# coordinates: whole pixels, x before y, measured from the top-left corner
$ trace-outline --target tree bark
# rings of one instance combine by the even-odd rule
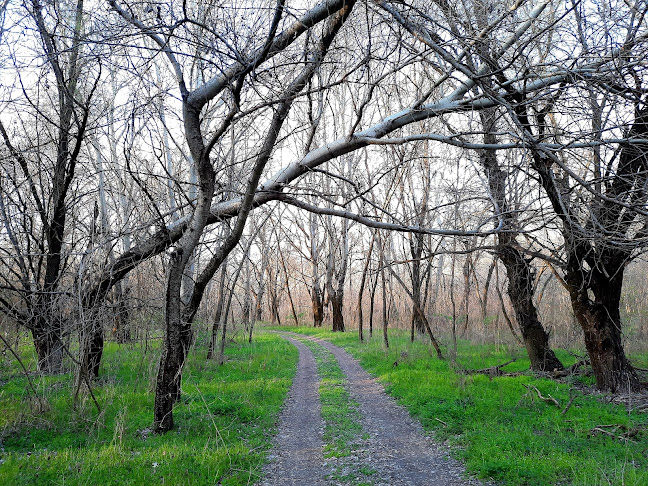
[[[411,296],[412,302],[411,328],[410,333],[410,338],[413,343],[416,332],[423,335],[426,331],[425,324],[421,317],[421,313],[416,311],[417,306],[422,309],[424,306],[421,299],[421,260],[423,248],[423,234],[417,234],[415,235],[410,235],[410,239],[409,243],[412,260],[410,265],[411,267],[411,276],[412,292]]]
[[[358,336],[360,341],[364,341],[363,328],[363,309],[362,300],[367,277],[375,240],[375,231],[372,235],[372,237],[368,251],[366,257],[365,263],[363,269],[361,280],[358,292],[358,302],[357,306],[358,326]]]
[[[331,306],[332,316],[332,332],[344,332],[345,328],[343,312],[344,286],[348,265],[348,220],[342,220],[342,230],[341,241],[340,256],[339,268],[336,274],[336,261],[335,254],[336,250],[333,243],[333,236],[329,233],[329,253],[327,267],[327,274],[326,287],[328,296],[328,300]]]
[[[337,291],[329,294],[329,302],[331,306],[332,314],[332,332],[345,332],[345,327],[343,313],[343,292]]]
[[[573,311],[583,331],[586,345],[598,388],[614,392],[640,389],[641,385],[635,371],[625,356],[621,336],[621,323],[619,306],[625,267],[631,260],[633,248],[628,243],[638,236],[633,229],[637,216],[635,207],[644,207],[648,196],[644,189],[648,175],[648,145],[641,143],[632,143],[621,146],[617,170],[609,173],[606,178],[604,199],[596,196],[586,208],[591,215],[586,224],[586,232],[575,222],[579,220],[574,211],[575,202],[569,198],[570,188],[564,186],[568,181],[558,181],[551,168],[553,159],[536,147],[532,152],[534,170],[538,173],[541,184],[557,216],[561,219],[566,261],[564,280],[569,292]],[[648,108],[637,106],[633,124],[628,132],[628,136],[643,139],[648,135]],[[518,120],[527,137],[534,138],[526,104],[521,100],[515,111]],[[540,113],[536,118],[538,137],[544,137],[546,132],[545,114]]]
[[[564,370],[563,365],[549,346],[549,337],[539,319],[533,299],[533,287],[534,275],[530,264],[520,252],[516,241],[514,213],[509,210],[509,203],[506,193],[506,185],[507,173],[500,168],[495,150],[481,150],[480,161],[488,181],[490,192],[500,211],[499,217],[504,220],[504,231],[497,234],[497,254],[506,268],[508,279],[508,292],[531,364],[531,368],[538,371]],[[494,134],[495,128],[496,112],[492,108],[479,113],[484,129],[484,143],[493,144],[498,142]]]
[[[312,276],[311,301],[313,317],[313,327],[322,327],[324,318],[324,303],[323,292],[320,285],[319,264],[319,256],[318,227],[317,216],[309,213],[310,250]]]
[[[373,325],[374,317],[375,299],[375,295],[378,287],[378,283],[380,272],[376,271],[375,276],[372,283],[370,280],[370,287],[371,285],[370,294],[369,319],[369,338],[373,337]]]
[[[323,293],[316,281],[311,291],[311,300],[313,316],[313,323],[314,327],[322,327],[324,316],[324,310]]]
[[[50,324],[46,326],[40,325],[35,326],[32,330],[32,335],[37,357],[38,370],[44,374],[58,374],[62,372],[63,352],[63,344],[61,338],[60,326]]]
[[[221,271],[219,283],[219,289],[217,305],[214,313],[209,345],[207,355],[207,359],[213,359],[218,337],[218,332],[221,320],[221,314],[222,316],[225,300],[225,284],[227,268],[227,261],[225,260],[221,265]]]
[[[568,273],[565,280],[569,291],[571,304],[577,320],[584,332],[584,339],[598,388],[615,392],[635,391],[641,389],[641,384],[637,374],[625,355],[622,340],[622,326],[620,314],[620,303],[625,263],[617,262],[607,266],[604,273],[595,268],[586,273],[579,269]]]
[[[380,265],[381,269],[380,269],[382,297],[382,322],[383,338],[385,347],[389,349],[388,326],[387,297],[386,292],[385,262],[384,249],[385,241],[381,242]]]
[[[564,369],[563,365],[549,346],[549,336],[540,322],[533,299],[533,287],[534,275],[529,263],[517,249],[501,242],[507,238],[499,234],[498,255],[506,268],[508,279],[508,294],[511,301],[522,336],[524,344],[531,362],[531,368],[538,371],[551,371]]]

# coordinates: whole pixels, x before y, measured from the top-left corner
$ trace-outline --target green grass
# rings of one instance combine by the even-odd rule
[[[201,484],[243,485],[257,480],[275,430],[277,416],[296,370],[297,350],[278,336],[260,333],[252,344],[236,343],[227,347],[227,363],[220,367],[214,362],[205,360],[205,350],[199,347],[191,356],[183,375],[183,397],[174,412],[176,429],[162,436],[151,434],[153,395],[158,356],[156,351],[145,354],[140,346],[107,344],[99,382],[93,388],[102,411],[98,413],[90,397],[84,393],[74,409],[72,381],[70,374],[53,377],[34,378],[40,400],[46,404],[46,412],[38,412],[35,399],[28,396],[26,379],[20,375],[17,365],[7,355],[0,364],[0,440],[5,452],[0,452],[0,484],[23,485],[65,485],[84,484],[110,485]],[[23,357],[27,366],[34,366],[33,354],[26,345]]]
[[[457,373],[449,360],[440,361],[423,339],[411,344],[406,333],[390,331],[390,350],[385,350],[379,336],[361,344],[354,333],[337,333],[309,328],[291,328],[295,331],[319,336],[345,348],[359,359],[363,367],[378,377],[392,395],[441,440],[453,447],[456,455],[466,463],[468,471],[483,478],[491,478],[506,485],[553,485],[558,484],[591,485],[648,485],[648,414],[628,413],[624,407],[603,402],[600,398],[581,394],[571,384],[536,378],[529,373],[516,377],[500,377],[492,379],[482,375],[465,375]],[[479,369],[503,363],[515,355],[519,359],[504,371],[518,371],[528,369],[529,363],[522,349],[510,349],[460,342],[455,368]],[[633,442],[617,439],[592,431],[596,426],[613,424],[641,430]],[[536,386],[545,397],[549,394],[560,402],[560,408],[528,395],[523,384]],[[568,365],[575,361],[569,353],[559,351],[559,357]],[[575,398],[569,410],[563,415],[563,411],[570,398],[570,389]]]

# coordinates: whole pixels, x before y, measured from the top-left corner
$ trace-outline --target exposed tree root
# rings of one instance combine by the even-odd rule
[[[571,376],[578,374],[582,375],[586,375],[591,374],[591,370],[585,369],[580,369],[590,364],[589,360],[585,359],[581,359],[569,367],[564,370],[560,371],[555,371],[550,373],[551,377],[556,378],[563,378]]]

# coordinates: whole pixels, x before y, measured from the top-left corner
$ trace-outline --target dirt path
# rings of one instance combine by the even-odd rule
[[[320,413],[320,404],[318,392],[319,381],[317,373],[315,360],[311,351],[302,343],[287,336],[283,336],[299,349],[299,358],[297,372],[280,418],[278,433],[275,439],[276,445],[274,453],[269,457],[271,461],[265,471],[266,475],[260,486],[290,486],[294,485],[305,486],[311,485],[318,486],[327,484],[324,479],[322,430],[323,425]]]
[[[411,418],[406,410],[385,394],[383,387],[362,368],[355,359],[342,349],[326,341],[300,335],[301,340],[305,338],[320,344],[334,355],[348,380],[347,387],[352,399],[358,403],[360,414],[359,419],[366,437],[362,449],[356,452],[355,462],[375,470],[371,477],[374,485],[407,486],[474,486],[483,484],[476,480],[463,480],[464,467],[449,457],[446,451],[425,435],[419,423]],[[285,333],[280,334],[298,347],[300,354],[298,370],[286,407],[281,417],[275,460],[268,468],[269,476],[261,485],[279,485],[298,484],[291,478],[308,478],[304,485],[344,485],[358,484],[353,481],[326,480],[327,468],[322,458],[321,419],[319,415],[318,378],[312,353],[308,348]]]

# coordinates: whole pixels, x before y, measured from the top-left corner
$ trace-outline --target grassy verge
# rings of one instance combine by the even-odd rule
[[[301,341],[310,348],[316,360],[318,373],[320,380],[319,392],[321,405],[321,412],[325,425],[323,437],[324,443],[324,456],[333,471],[328,479],[344,481],[348,484],[360,486],[370,484],[370,478],[374,471],[357,461],[357,454],[365,439],[359,418],[358,405],[351,398],[347,389],[348,383],[345,376],[335,358],[330,352],[318,344],[307,340]]]
[[[379,378],[391,394],[440,439],[455,449],[457,456],[465,462],[470,472],[509,485],[553,485],[557,484],[592,485],[648,485],[648,415],[644,413],[628,413],[625,408],[579,392],[573,383],[559,383],[527,374],[516,377],[500,377],[491,379],[482,375],[465,375],[457,373],[450,362],[438,360],[424,341],[410,343],[406,333],[390,332],[391,346],[389,350],[384,349],[380,337],[361,344],[352,333],[336,333],[308,328],[298,328],[293,330],[325,338],[354,354],[365,368]],[[525,370],[530,365],[521,350],[460,343],[456,367],[474,369],[497,365],[509,360],[512,354],[518,357],[517,361],[506,367],[505,371]],[[630,440],[620,440],[594,429],[614,424],[639,433]],[[534,393],[528,393],[523,385],[534,386],[545,396],[550,395],[559,402],[560,407],[541,400]],[[574,360],[568,353],[558,353],[567,365]],[[623,433],[622,429],[603,427],[607,431]],[[563,413],[572,397],[572,405]]]
[[[89,396],[84,393],[74,410],[71,397],[73,393],[70,375],[34,379],[44,411],[37,411],[36,400],[28,398],[27,383],[8,356],[0,363],[0,484],[22,485],[91,484],[111,485],[202,484],[242,485],[252,483],[257,479],[275,431],[275,421],[296,369],[297,350],[278,336],[259,334],[251,345],[241,343],[228,346],[226,364],[220,367],[214,362],[205,360],[205,351],[199,347],[191,356],[183,377],[183,396],[175,411],[176,428],[162,437],[150,433],[155,375],[159,355],[155,350],[144,353],[144,346],[107,344],[101,378],[93,389],[102,410],[98,412]],[[33,357],[25,347],[25,362],[33,364]]]

